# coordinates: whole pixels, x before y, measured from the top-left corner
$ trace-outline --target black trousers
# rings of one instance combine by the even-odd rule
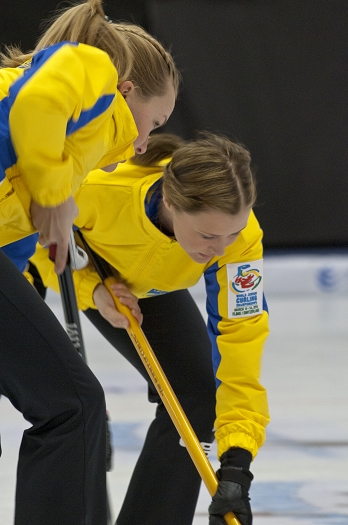
[[[17,474],[15,520],[15,525],[106,525],[105,424],[105,403],[104,394],[100,384],[76,351],[57,319],[38,294],[4,254],[0,250],[0,395],[6,396],[32,426],[24,432],[20,449]]]
[[[84,312],[88,318],[112,345],[131,363],[148,382],[149,400],[157,404],[156,416],[149,428],[141,453],[134,470],[122,508],[117,519],[117,525],[191,525],[193,519],[201,482],[200,478],[186,448],[179,444],[179,435],[166,410],[125,330],[113,328],[96,310],[90,309]],[[211,357],[211,344],[207,334],[206,326],[198,308],[187,290],[183,290],[139,301],[144,316],[143,329],[171,385],[198,437],[199,441],[209,443],[213,442],[213,427],[215,415],[215,382],[213,376]]]

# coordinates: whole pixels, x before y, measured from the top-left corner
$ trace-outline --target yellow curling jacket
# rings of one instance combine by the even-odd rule
[[[150,197],[156,184],[160,184],[162,168],[147,168],[136,166],[130,161],[118,165],[114,175],[97,169],[90,173],[74,196],[80,211],[75,223],[91,247],[117,270],[136,296],[143,298],[194,286],[204,274],[207,296],[208,330],[212,345],[212,355],[217,387],[216,420],[215,425],[219,456],[231,447],[240,447],[249,450],[254,457],[265,438],[265,428],[269,420],[266,392],[259,381],[261,357],[264,343],[268,333],[268,316],[263,294],[262,245],[262,232],[253,212],[245,228],[233,244],[226,249],[224,256],[214,258],[207,264],[200,264],[193,261],[175,240],[162,233],[148,218],[148,208],[151,203]],[[101,281],[91,267],[74,273],[78,300],[80,309],[95,308],[92,297],[93,289]],[[32,260],[39,270],[46,285],[58,290],[57,278],[44,248],[40,247]]]
[[[118,74],[108,55],[97,48],[77,43],[63,42],[36,53],[31,61],[18,68],[0,68],[0,247],[35,232],[28,215],[31,199],[43,206],[56,206],[65,201],[79,186],[86,175],[90,170],[129,158],[134,154],[133,143],[138,133],[133,117],[125,101],[117,89]]]

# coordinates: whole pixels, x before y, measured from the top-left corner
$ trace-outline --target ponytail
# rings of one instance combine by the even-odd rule
[[[111,22],[106,18],[102,5],[102,0],[87,0],[87,1],[59,12],[49,23],[47,30],[39,40],[34,50],[25,54],[16,46],[9,46],[5,48],[5,53],[0,54],[1,67],[16,67],[31,59],[34,54],[45,48],[63,41],[77,42],[96,47],[106,52],[110,57],[118,73],[119,84],[126,80],[131,80],[134,84],[140,97],[145,100],[157,96],[161,96],[166,93],[171,82],[177,96],[180,82],[180,75],[175,65],[173,58],[156,39],[139,26],[131,24]]]
[[[120,83],[128,79],[132,68],[132,53],[123,34],[107,21],[102,5],[102,0],[87,0],[85,3],[76,5],[58,12],[53,19],[49,21],[49,26],[43,35],[39,40],[35,48],[32,52],[25,54],[16,46],[8,46],[5,54],[0,55],[2,67],[16,67],[28,60],[37,52],[54,44],[64,41],[77,42],[96,47],[106,52],[110,57],[117,70]]]

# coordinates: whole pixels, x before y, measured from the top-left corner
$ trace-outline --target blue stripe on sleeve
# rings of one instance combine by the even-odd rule
[[[269,312],[268,305],[264,294],[263,295],[263,310],[267,312],[268,314]]]
[[[16,161],[16,155],[10,137],[8,121],[9,111],[8,99],[7,97],[0,101],[0,167],[1,165],[0,174],[0,183],[5,177],[5,170],[12,166]]]
[[[70,135],[87,124],[95,118],[102,114],[111,104],[115,96],[114,94],[104,95],[105,96],[100,97],[93,107],[87,110],[83,110],[80,115],[77,121],[70,119],[68,123],[66,133],[68,137]]]
[[[216,263],[208,268],[204,274],[207,296],[207,307],[208,318],[207,327],[208,333],[212,346],[212,358],[214,375],[217,389],[221,382],[221,381],[216,378],[216,373],[221,361],[221,355],[217,343],[217,338],[220,334],[218,328],[218,324],[222,318],[218,312],[218,296],[220,291],[220,287],[217,281],[216,274],[219,268],[218,263]],[[263,310],[268,312],[268,307],[264,293],[263,295]]]
[[[216,273],[219,268],[217,263],[208,268],[204,274],[207,296],[207,301],[206,305],[208,316],[207,330],[212,346],[212,355],[213,369],[217,388],[221,382],[216,379],[216,373],[221,361],[221,357],[217,343],[217,337],[220,333],[218,329],[218,324],[221,319],[221,317],[218,312],[218,296],[220,289],[216,276]]]

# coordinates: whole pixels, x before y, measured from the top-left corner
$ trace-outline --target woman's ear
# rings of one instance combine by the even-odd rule
[[[123,82],[118,86],[118,89],[121,93],[124,98],[132,91],[135,87],[132,81],[128,80],[127,80]]]
[[[167,209],[170,211],[172,207],[171,203],[167,200],[166,196],[163,193],[162,198],[162,200],[165,207]]]

